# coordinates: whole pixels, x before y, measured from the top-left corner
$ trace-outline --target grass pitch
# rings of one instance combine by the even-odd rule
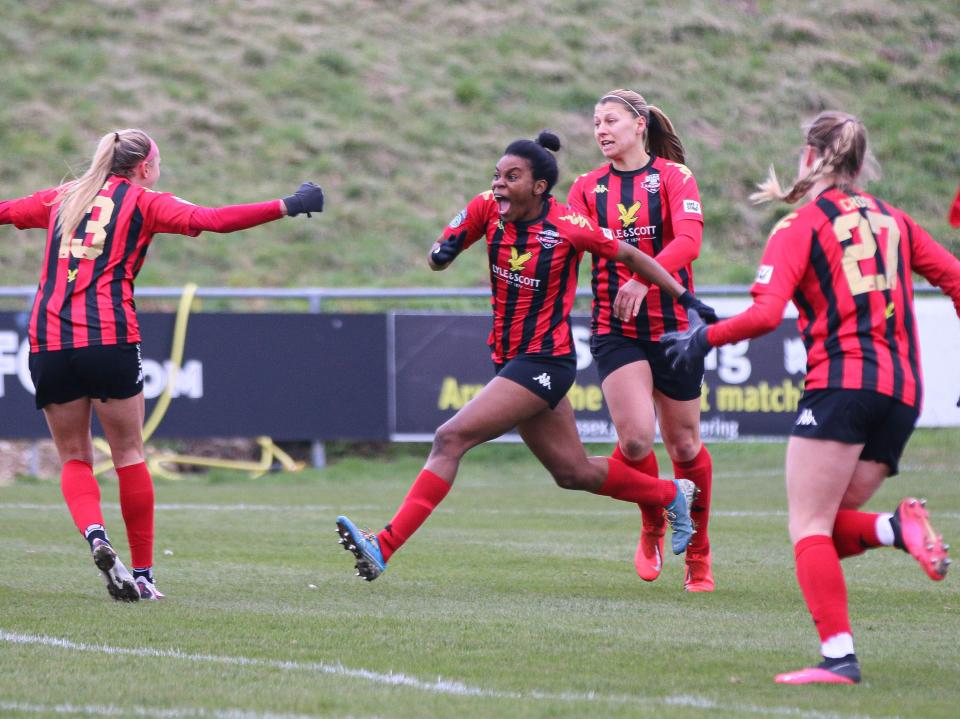
[[[651,585],[638,580],[631,564],[640,516],[634,509],[602,497],[559,490],[523,446],[498,445],[479,448],[467,456],[455,489],[416,536],[395,556],[384,576],[369,584],[352,577],[352,557],[337,545],[333,519],[340,511],[376,529],[388,520],[424,460],[424,447],[395,447],[385,459],[344,459],[326,469],[251,481],[223,474],[157,485],[157,582],[169,598],[162,603],[114,604],[108,597],[52,481],[22,481],[0,490],[0,717],[122,716],[180,718],[292,719],[296,717],[495,717],[680,716],[737,717],[954,717],[960,698],[955,678],[960,672],[960,591],[956,576],[933,584],[907,555],[886,548],[844,561],[854,630],[865,679],[859,687],[782,687],[772,683],[774,673],[807,665],[817,657],[816,635],[797,588],[786,530],[782,443],[712,445],[715,467],[714,512],[711,527],[718,590],[710,596],[682,592],[682,563],[670,555],[661,579]],[[949,540],[960,538],[960,487],[956,479],[960,431],[919,431],[909,445],[902,469],[867,506],[887,512],[906,494],[929,496],[933,521]],[[113,482],[103,482],[107,526],[124,559],[128,557]],[[660,447],[661,468],[670,466]]]

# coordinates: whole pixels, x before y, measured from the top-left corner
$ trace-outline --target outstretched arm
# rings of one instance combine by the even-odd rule
[[[18,229],[41,228],[46,228],[49,224],[51,208],[60,188],[49,188],[22,198],[6,200],[0,200],[0,224],[14,224]]]
[[[191,218],[190,225],[194,231],[208,231],[227,233],[245,229],[278,219],[284,215],[292,217],[302,213],[322,212],[324,204],[323,190],[313,182],[303,182],[296,192],[280,200],[274,200],[258,203],[213,208],[197,207]]]
[[[236,205],[213,208],[196,206],[190,218],[190,229],[196,232],[209,231],[221,233],[227,233],[245,229],[279,219],[288,212],[283,200],[272,200],[266,202]]]

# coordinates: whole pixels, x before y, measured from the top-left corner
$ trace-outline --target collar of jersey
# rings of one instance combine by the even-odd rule
[[[549,212],[551,207],[551,201],[553,198],[550,193],[546,193],[543,199],[543,206],[539,215],[532,220],[522,221],[518,221],[510,223],[517,227],[522,228],[530,226],[541,222],[545,219]]]
[[[650,170],[657,157],[651,153],[648,163],[641,167],[634,170],[622,171],[615,169],[612,163],[609,163],[610,172],[615,175],[622,177],[632,177],[646,172]]]

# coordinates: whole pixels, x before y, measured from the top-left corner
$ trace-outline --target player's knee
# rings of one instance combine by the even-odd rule
[[[552,469],[551,474],[558,487],[569,490],[585,490],[591,487],[592,483],[589,477],[585,476],[583,472],[571,467],[566,467],[558,469]]]
[[[692,432],[684,432],[671,436],[663,435],[664,443],[669,455],[674,462],[689,462],[695,459],[700,449],[701,444],[699,438]]]
[[[653,448],[652,438],[648,438],[641,435],[625,435],[620,438],[619,443],[620,449],[624,456],[632,462],[637,462],[642,460],[649,455]]]
[[[454,425],[444,424],[435,433],[431,452],[431,456],[440,456],[454,458],[462,457],[471,446],[469,438]]]
[[[573,473],[557,473],[553,473],[553,478],[558,487],[569,490],[575,490],[580,489],[578,478]]]

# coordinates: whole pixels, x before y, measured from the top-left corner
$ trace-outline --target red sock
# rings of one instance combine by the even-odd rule
[[[644,506],[650,506],[662,509],[670,503],[676,496],[676,485],[671,481],[658,478],[632,469],[626,465],[611,458],[608,462],[608,475],[604,484],[594,493],[624,501],[632,502]]]
[[[100,489],[92,471],[92,465],[79,460],[70,460],[63,465],[61,475],[61,487],[62,493],[74,522],[81,534],[92,524],[104,524],[100,501]]]
[[[823,535],[813,535],[802,538],[794,546],[797,578],[809,611],[812,616],[822,642],[835,635],[842,633],[851,634],[849,622],[845,582],[838,555],[831,538]]]
[[[691,508],[691,517],[696,529],[687,551],[697,554],[707,554],[710,548],[708,533],[708,528],[712,489],[712,458],[705,445],[701,445],[701,449],[694,459],[688,462],[673,462],[674,477],[690,479],[700,491]]]
[[[883,546],[876,533],[876,524],[879,514],[842,509],[838,511],[833,531],[832,539],[838,555],[841,559],[863,553],[867,549]]]
[[[140,569],[150,568],[153,563],[154,521],[154,488],[151,476],[144,462],[118,468],[120,505],[126,528],[131,555],[131,566]]]
[[[422,469],[392,520],[377,536],[385,563],[393,555],[426,520],[435,508],[446,496],[452,485],[431,471]]]
[[[644,458],[635,461],[631,460],[623,453],[619,444],[617,444],[611,458],[620,462],[635,470],[654,477],[659,477],[659,469],[655,453],[652,449]],[[665,532],[666,520],[661,506],[647,505],[640,505],[643,528],[657,534]]]

